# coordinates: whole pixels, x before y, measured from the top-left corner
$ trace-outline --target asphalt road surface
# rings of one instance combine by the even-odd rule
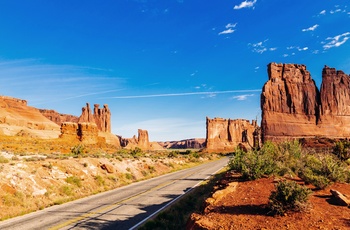
[[[46,209],[0,222],[0,229],[5,230],[50,229],[116,229],[120,230],[127,229],[136,229],[149,218],[155,215],[190,190],[215,173],[227,164],[229,158],[224,158],[219,160],[194,167],[136,183],[113,190],[88,197],[57,206],[53,206]]]

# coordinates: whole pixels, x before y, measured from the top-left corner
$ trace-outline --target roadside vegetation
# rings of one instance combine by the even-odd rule
[[[0,206],[1,210],[0,220],[2,220],[73,200],[126,185],[135,182],[197,165],[218,158],[216,154],[204,154],[194,150],[178,150],[144,151],[138,148],[132,149],[121,149],[117,150],[111,146],[100,147],[96,145],[83,145],[79,143],[66,144],[64,148],[66,152],[62,153],[57,151],[58,146],[49,146],[49,141],[32,141],[25,145],[21,137],[17,141],[0,143]],[[44,143],[48,145],[41,146]]]
[[[332,151],[335,154],[323,153],[304,152],[298,141],[275,144],[271,142],[266,142],[262,148],[258,150],[244,151],[238,148],[229,163],[229,168],[241,173],[243,178],[247,180],[253,180],[269,176],[275,176],[287,178],[299,177],[307,184],[313,185],[317,189],[324,189],[332,183],[337,182],[350,183],[350,171],[347,162],[348,158],[346,157],[347,149],[350,145],[337,143]],[[279,214],[283,214],[289,211],[297,211],[306,210],[301,207],[307,207],[308,195],[312,192],[303,185],[299,185],[294,182],[287,181],[283,181],[276,185],[276,191],[271,193],[269,205],[272,213]]]

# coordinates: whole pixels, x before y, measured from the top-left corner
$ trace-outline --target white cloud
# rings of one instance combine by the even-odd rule
[[[306,29],[302,29],[302,32],[313,31],[320,25],[316,24],[315,25],[310,27]]]
[[[244,8],[249,8],[254,7],[254,5],[257,1],[258,0],[248,1],[246,0],[242,2],[238,5],[235,5],[234,8],[236,10]]]
[[[332,37],[330,37],[326,38],[327,41],[325,45],[323,45],[323,48],[326,50],[334,47],[338,47],[342,45],[348,40],[350,36],[350,32],[348,32]],[[328,41],[329,40],[331,41]]]
[[[235,32],[236,31],[231,28],[228,29],[223,31],[217,34],[220,34],[218,35],[226,34],[230,34]]]
[[[242,95],[235,96],[232,98],[240,101],[243,101],[248,99],[248,97],[251,97],[255,95],[253,94],[246,94]]]
[[[304,51],[308,50],[308,47],[304,47],[302,48],[298,47],[298,49],[297,47],[298,51]]]
[[[159,94],[145,95],[141,95],[125,96],[121,96],[109,97],[107,98],[120,99],[127,99],[146,98],[165,97],[187,96],[196,95],[206,95],[210,97],[212,97],[216,95],[217,94],[226,94],[233,93],[252,92],[261,92],[261,89],[255,89],[251,90],[235,90],[219,91],[197,92],[177,93]]]
[[[238,23],[229,23],[225,26],[226,30],[222,31],[219,33],[218,33],[219,35],[226,34],[230,34],[234,32],[235,32],[235,30],[231,28],[235,28],[237,24]]]
[[[260,42],[254,43],[249,43],[248,45],[252,47],[252,51],[257,53],[261,54],[267,51],[274,51],[278,48],[273,47],[271,48],[267,48],[265,45],[265,43],[269,40],[267,39],[265,40]]]
[[[228,28],[235,28],[237,24],[238,23],[231,24],[233,23],[229,23],[225,26],[228,30]]]
[[[326,14],[326,10],[322,10],[319,14],[321,15],[325,15]]]

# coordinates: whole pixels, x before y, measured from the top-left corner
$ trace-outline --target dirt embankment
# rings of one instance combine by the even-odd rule
[[[295,213],[289,213],[283,216],[270,216],[267,207],[268,200],[276,182],[275,178],[265,178],[252,181],[240,181],[240,175],[228,173],[224,179],[218,184],[218,188],[225,188],[215,192],[211,198],[207,199],[207,204],[203,213],[193,213],[188,224],[188,229],[263,229],[289,229],[293,230],[306,229],[350,229],[350,211],[349,207],[337,205],[333,197],[331,196],[330,189],[336,190],[350,197],[350,184],[344,184],[336,183],[323,190],[314,190],[310,197],[310,207],[307,212]]]

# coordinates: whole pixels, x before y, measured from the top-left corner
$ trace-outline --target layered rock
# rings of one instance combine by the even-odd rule
[[[156,142],[150,142],[149,139],[148,131],[146,130],[138,129],[138,134],[137,138],[135,135],[131,138],[124,138],[120,137],[121,141],[121,146],[126,148],[127,149],[132,149],[139,148],[143,150],[159,150],[164,148],[158,143]]]
[[[58,125],[61,126],[62,123],[67,122],[73,122],[77,123],[79,118],[77,116],[66,114],[61,114],[57,112],[54,110],[43,109],[39,109],[40,113],[50,120],[54,122]]]
[[[320,114],[320,118],[318,122],[318,125],[322,131],[322,136],[340,138],[349,137],[350,135],[350,76],[345,74],[343,71],[336,71],[336,69],[325,66],[322,72],[322,81],[320,93],[321,95]]]
[[[111,113],[108,107],[109,106],[105,104],[103,108],[99,108],[99,104],[94,104],[94,106],[93,115],[89,104],[90,103],[86,103],[86,106],[82,108],[82,113],[78,120],[78,123],[95,123],[99,131],[104,132],[111,132]]]
[[[27,105],[27,101],[20,99],[4,96],[0,96],[0,134],[5,135],[13,136],[23,130],[25,132],[33,136],[34,137],[47,139],[48,138],[57,138],[59,134],[59,126],[42,115],[37,108],[31,107]]]
[[[321,91],[318,90],[314,81],[307,70],[305,65],[289,64],[282,64],[270,63],[268,66],[268,75],[269,79],[263,87],[261,97],[262,120],[261,125],[263,141],[272,140],[276,141],[297,138],[313,138],[317,136],[332,138],[340,138],[349,137],[350,133],[350,128],[347,128],[345,124],[349,124],[350,120],[350,93],[349,76],[340,71],[325,66],[322,73],[322,82]]]
[[[61,124],[61,133],[60,138],[62,138],[68,140],[78,140],[85,144],[95,144],[99,142],[104,142],[106,141],[101,139],[98,134],[98,130],[96,124],[92,123],[81,123],[65,122]]]
[[[172,149],[201,149],[205,147],[206,145],[205,138],[191,138],[193,139],[188,139],[177,141],[158,142],[159,144],[165,148]]]
[[[241,119],[229,119],[217,118],[211,119],[207,117],[206,120],[206,128],[207,132],[206,139],[206,147],[207,151],[211,152],[215,151],[219,152],[228,152],[233,151],[239,146],[246,148],[251,148],[259,145],[259,128],[255,120],[251,122],[247,120]]]

